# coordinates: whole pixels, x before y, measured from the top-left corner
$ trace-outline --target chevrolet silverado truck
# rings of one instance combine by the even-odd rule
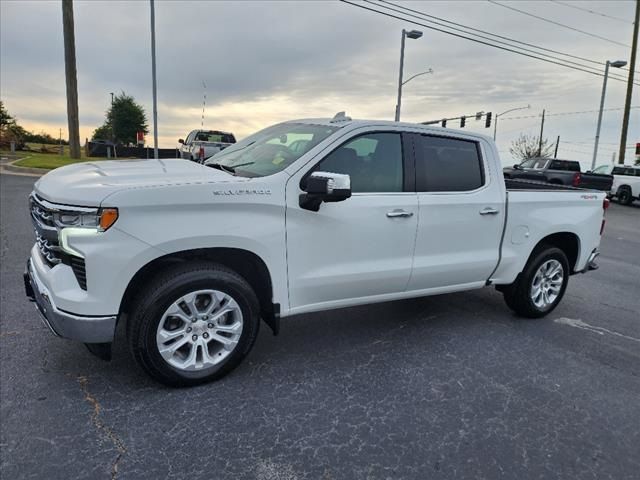
[[[595,269],[607,201],[603,192],[517,180],[505,180],[494,141],[484,135],[398,122],[353,120],[340,114],[334,118],[290,121],[271,126],[216,154],[204,164],[163,159],[84,162],[56,169],[38,180],[30,197],[30,212],[37,237],[24,274],[26,291],[53,334],[85,343],[93,353],[109,359],[117,323],[123,324],[129,349],[139,365],[156,380],[171,386],[192,385],[220,378],[237,366],[253,347],[262,319],[277,335],[282,317],[343,307],[491,287],[501,291],[508,307],[520,316],[536,318],[549,314],[562,300],[570,275]]]
[[[181,158],[187,159],[195,162],[202,163],[208,158],[226,148],[237,141],[232,133],[210,130],[192,130],[185,139],[179,139],[178,142],[180,145],[179,150]]]
[[[517,179],[522,179],[538,181],[559,185],[571,186],[581,188],[594,189],[609,192],[613,181],[613,175],[596,172],[581,172],[580,163],[576,161],[545,158],[532,158],[525,161],[512,167],[507,167],[503,169],[504,178]]]

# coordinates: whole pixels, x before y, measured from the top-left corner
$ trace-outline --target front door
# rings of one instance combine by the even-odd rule
[[[355,135],[330,152],[318,163],[293,176],[287,184],[287,211],[286,215],[289,298],[291,309],[299,311],[314,310],[321,304],[325,307],[359,303],[369,297],[405,292],[410,277],[417,225],[418,210],[417,197],[406,178],[402,134],[396,130]],[[341,202],[322,204],[317,213],[299,207],[300,183],[312,171],[350,174],[353,197]]]

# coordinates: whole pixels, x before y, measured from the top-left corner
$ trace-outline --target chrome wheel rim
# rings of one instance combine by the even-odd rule
[[[541,309],[545,309],[551,306],[559,296],[564,280],[564,270],[561,263],[558,260],[552,259],[543,263],[539,268],[534,276],[530,290],[530,297],[535,306]]]
[[[233,352],[239,342],[243,327],[243,317],[239,305],[229,294],[216,290],[197,290],[184,295],[171,304],[163,315],[158,325],[156,336],[156,342],[159,353],[168,364],[177,369],[185,371],[198,371],[218,365]]]

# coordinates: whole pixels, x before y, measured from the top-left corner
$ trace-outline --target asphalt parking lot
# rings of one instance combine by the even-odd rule
[[[24,295],[22,274],[33,237],[25,203],[35,178],[0,174],[1,239],[0,392],[0,477],[5,478],[161,478],[254,479],[520,478],[638,479],[640,468],[640,202],[629,208],[615,204],[608,211],[599,271],[572,277],[563,303],[546,319],[531,321],[513,316],[493,289],[373,305],[284,319],[279,338],[263,327],[254,351],[238,369],[220,382],[186,390],[167,389],[149,380],[134,364],[121,341],[115,345],[114,360],[109,364],[91,356],[84,346],[51,336]]]

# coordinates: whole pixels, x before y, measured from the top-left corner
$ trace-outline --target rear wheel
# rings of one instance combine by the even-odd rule
[[[623,204],[624,205],[629,205],[631,204],[633,199],[632,196],[631,190],[627,186],[623,186],[618,189],[617,194],[618,199],[619,203]]]
[[[566,290],[570,270],[567,258],[563,251],[555,247],[549,246],[541,246],[532,256],[522,272],[514,283],[502,289],[506,304],[519,315],[530,318],[538,318],[546,315],[555,309],[561,300]]]
[[[138,297],[127,328],[128,343],[135,359],[144,370],[155,379],[169,386],[190,386],[219,379],[235,368],[250,351],[256,339],[259,327],[259,310],[257,298],[245,280],[234,272],[220,265],[212,264],[187,264],[175,268],[148,286]]]

